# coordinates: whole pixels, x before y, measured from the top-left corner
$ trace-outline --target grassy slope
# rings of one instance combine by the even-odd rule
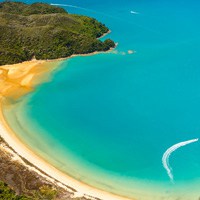
[[[0,4],[0,65],[9,64],[30,60],[34,56],[38,59],[52,59],[70,56],[73,54],[84,54],[96,51],[106,51],[115,46],[113,41],[109,40],[102,42],[96,39],[108,31],[108,28],[94,19],[84,16],[68,14],[64,9],[41,3],[36,3],[29,5],[18,2],[5,2]]]

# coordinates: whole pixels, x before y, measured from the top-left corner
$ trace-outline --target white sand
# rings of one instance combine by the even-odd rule
[[[45,62],[37,61],[32,61],[24,63],[15,65],[7,66],[0,67],[1,70],[8,70],[4,75],[0,74],[0,82],[2,87],[0,87],[0,134],[3,139],[7,142],[9,146],[11,146],[13,150],[17,152],[15,159],[20,159],[19,155],[27,160],[35,166],[50,176],[50,177],[40,172],[35,167],[27,166],[24,162],[24,165],[32,170],[34,170],[41,175],[53,183],[56,179],[60,184],[61,186],[67,189],[66,185],[78,191],[74,193],[74,197],[91,196],[97,198],[108,200],[126,200],[127,198],[120,197],[109,193],[104,191],[99,190],[80,182],[68,176],[54,167],[37,155],[32,151],[22,142],[19,139],[9,126],[3,114],[3,102],[7,96],[8,97],[19,98],[17,97],[24,94],[24,92],[18,92],[26,87],[26,89],[26,93],[30,91],[28,88],[32,88],[34,84],[32,79],[34,79],[34,72],[36,76],[40,74],[40,67],[42,72],[48,73],[46,69],[44,70],[41,65]],[[15,95],[19,93],[20,95]],[[9,80],[8,82],[5,80]]]

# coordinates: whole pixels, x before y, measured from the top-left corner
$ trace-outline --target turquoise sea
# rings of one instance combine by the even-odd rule
[[[200,137],[200,8],[200,2],[195,0],[130,0],[103,0],[99,1],[89,0],[82,1],[78,0],[47,0],[48,3],[61,4],[71,13],[83,14],[94,17],[107,25],[113,31],[107,36],[119,44],[113,52],[84,57],[75,57],[62,62],[59,70],[54,74],[52,81],[41,85],[31,94],[23,98],[24,104],[15,108],[18,121],[24,126],[24,132],[18,133],[20,138],[31,148],[59,169],[78,180],[101,189],[120,195],[143,200],[170,199],[183,199],[198,200],[200,196],[200,142],[191,143],[178,149],[171,154],[169,160],[175,182],[171,182],[162,162],[162,156],[167,149],[175,144]],[[10,110],[11,115],[15,110]],[[129,53],[135,51],[134,55]]]

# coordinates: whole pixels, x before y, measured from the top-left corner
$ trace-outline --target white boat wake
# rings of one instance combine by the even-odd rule
[[[139,12],[134,11],[130,11],[131,14],[139,14]]]
[[[170,166],[169,162],[169,158],[171,154],[172,153],[179,148],[183,146],[187,145],[191,143],[197,142],[198,141],[198,137],[197,139],[194,139],[178,143],[174,145],[167,149],[163,155],[162,160],[163,165],[166,170],[169,177],[172,182],[174,181],[172,172],[172,168]]]
[[[81,7],[67,4],[56,4],[52,3],[49,5],[57,6],[61,6],[74,8],[83,9],[84,10],[88,10],[88,9]]]
[[[95,10],[82,7],[74,5],[66,4],[59,4],[55,3],[51,3],[49,4],[55,6],[68,7],[78,9],[83,10],[87,12],[89,12],[102,15],[108,17],[116,19],[119,19],[111,15],[107,14],[103,12],[100,12]]]

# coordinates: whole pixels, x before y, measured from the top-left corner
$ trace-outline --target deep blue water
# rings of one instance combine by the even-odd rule
[[[41,149],[44,144],[41,142],[40,149],[53,158],[53,154],[57,155],[56,158],[65,172],[79,179],[92,184],[88,173],[95,179],[98,173],[111,174],[117,177],[121,177],[126,185],[126,179],[130,181],[138,180],[148,188],[156,187],[163,184],[164,189],[176,187],[190,186],[200,178],[200,143],[198,142],[181,148],[172,154],[170,158],[170,163],[173,169],[175,183],[173,187],[162,164],[162,156],[166,149],[175,144],[183,141],[198,138],[200,134],[200,30],[199,22],[200,16],[200,5],[199,1],[179,0],[174,1],[154,0],[131,0],[117,1],[106,0],[96,1],[88,0],[84,1],[74,0],[64,1],[54,0],[44,2],[53,3],[69,4],[83,8],[64,7],[71,13],[75,13],[87,15],[94,17],[106,24],[113,31],[108,37],[118,42],[118,46],[113,53],[84,57],[75,57],[62,63],[61,70],[56,73],[51,82],[39,86],[34,93],[27,97],[27,103],[21,112],[26,118],[28,124],[38,130],[34,132],[36,138],[48,138],[51,143],[46,139],[45,149]],[[65,165],[69,160],[66,155],[70,155],[72,165],[77,165],[79,173],[70,171]],[[34,143],[33,138],[21,135],[32,148]],[[100,183],[114,187],[107,178]],[[135,54],[128,54],[128,50],[135,50]],[[127,188],[131,190],[132,184],[127,184]],[[131,10],[139,13],[131,15]],[[118,193],[125,194],[118,189]],[[84,171],[83,166],[89,171]]]

